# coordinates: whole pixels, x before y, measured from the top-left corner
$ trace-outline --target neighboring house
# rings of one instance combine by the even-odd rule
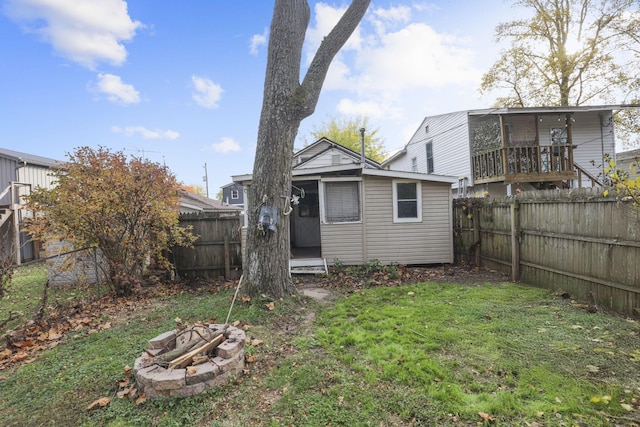
[[[616,155],[616,164],[619,168],[629,172],[629,177],[635,179],[640,177],[640,149],[628,150],[630,151],[618,152]]]
[[[12,254],[17,265],[21,262],[38,258],[39,244],[30,240],[26,233],[21,231],[24,218],[28,215],[24,207],[24,196],[30,194],[31,190],[38,187],[49,188],[53,186],[53,178],[49,175],[53,167],[61,165],[57,160],[11,150],[0,148],[0,243],[4,252]],[[20,251],[15,251],[16,242],[19,242]]]
[[[179,192],[180,200],[180,214],[193,213],[201,213],[216,212],[224,216],[228,215],[233,216],[240,215],[242,210],[240,207],[227,204],[198,194],[188,192],[180,188]]]
[[[353,151],[325,138],[321,139],[292,155],[292,198],[299,203],[293,203],[290,215],[290,236],[292,264],[299,259],[321,259],[327,264],[361,265],[375,259],[384,264],[432,264],[453,262],[451,185],[458,180],[454,177],[385,170],[377,163]],[[233,176],[234,181],[246,187],[251,185],[252,175]],[[246,213],[258,210],[245,206]]]
[[[226,185],[221,187],[222,191],[222,201],[227,204],[242,207],[244,206],[244,196],[243,188],[241,184],[232,182],[232,183]]]
[[[613,114],[617,111],[635,106],[605,105],[598,106],[520,108],[500,108],[462,111],[426,117],[405,147],[383,162],[384,169],[451,175],[459,178],[453,192],[462,195],[503,195],[520,190],[598,186],[605,154],[615,155],[615,140]]]

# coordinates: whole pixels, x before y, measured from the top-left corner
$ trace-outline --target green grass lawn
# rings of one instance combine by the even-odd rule
[[[423,283],[409,286],[380,287],[343,294],[336,302],[319,304],[300,297],[275,302],[275,310],[269,311],[265,300],[236,304],[231,318],[249,326],[247,337],[260,339],[263,344],[245,349],[256,360],[248,364],[246,374],[227,386],[196,397],[148,401],[137,406],[131,399],[116,398],[125,365],[132,365],[149,338],[174,327],[176,316],[187,322],[226,317],[234,289],[211,293],[206,287],[156,299],[127,315],[126,322],[114,315],[112,328],[89,334],[83,331],[68,335],[63,343],[45,352],[32,363],[0,371],[0,417],[2,425],[29,426],[49,425],[82,426],[467,426],[485,425],[522,426],[640,426],[640,327],[637,322],[604,313],[591,313],[543,290],[512,284],[490,284],[474,285]],[[86,410],[88,404],[104,395],[112,400],[105,408]]]

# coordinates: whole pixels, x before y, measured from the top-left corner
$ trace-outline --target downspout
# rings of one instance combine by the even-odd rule
[[[364,176],[362,176],[361,185],[361,194],[360,196],[362,205],[361,212],[362,217],[361,222],[363,228],[362,237],[362,259],[363,265],[368,262],[367,233],[366,206],[365,197],[366,199],[365,181]],[[365,146],[365,127],[360,128],[361,140],[361,166],[363,169],[366,167]]]
[[[365,128],[363,127],[364,128],[360,128],[361,140],[361,164],[362,168],[366,167],[365,147],[365,136],[364,138],[365,132]]]
[[[603,172],[604,170],[604,130],[603,132],[604,124],[604,117],[602,113],[599,114],[600,118],[600,122],[601,146],[601,165]]]

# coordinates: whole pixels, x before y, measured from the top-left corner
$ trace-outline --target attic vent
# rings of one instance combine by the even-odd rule
[[[339,165],[341,161],[341,156],[339,154],[335,154],[333,155],[332,156],[332,165]]]
[[[302,163],[308,160],[311,157],[305,156],[300,156],[299,159],[298,163]]]
[[[427,133],[429,133],[429,125],[426,125],[425,128],[425,133],[429,134]]]

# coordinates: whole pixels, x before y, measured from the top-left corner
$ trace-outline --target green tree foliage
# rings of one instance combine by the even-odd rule
[[[640,25],[639,2],[635,0],[516,0],[513,4],[533,10],[533,17],[500,24],[496,29],[496,41],[510,40],[511,47],[503,51],[499,59],[483,77],[480,92],[500,91],[501,95],[495,105],[512,107],[581,105],[605,102],[631,102],[638,95],[638,73],[637,63],[640,51]]]
[[[88,147],[82,147],[68,155],[69,160],[64,166],[53,173],[57,184],[51,189],[36,188],[28,199],[29,207],[34,213],[34,218],[28,224],[28,231],[34,236],[43,240],[58,239],[71,243],[75,248],[98,247],[106,260],[106,265],[101,265],[112,291],[118,295],[128,294],[140,279],[149,257],[157,266],[168,267],[168,262],[164,253],[173,245],[189,246],[195,239],[189,230],[178,225],[179,208],[178,183],[166,167],[137,157],[128,158],[121,152],[113,152],[104,148],[94,150]]]
[[[365,116],[359,116],[343,119],[332,117],[327,121],[325,121],[318,127],[316,127],[310,132],[315,141],[323,137],[327,138],[334,142],[359,153],[361,152],[361,134],[360,129],[365,127],[364,143],[365,141],[365,156],[377,162],[381,162],[386,158],[384,141],[377,134],[379,129],[369,129],[369,118]]]

